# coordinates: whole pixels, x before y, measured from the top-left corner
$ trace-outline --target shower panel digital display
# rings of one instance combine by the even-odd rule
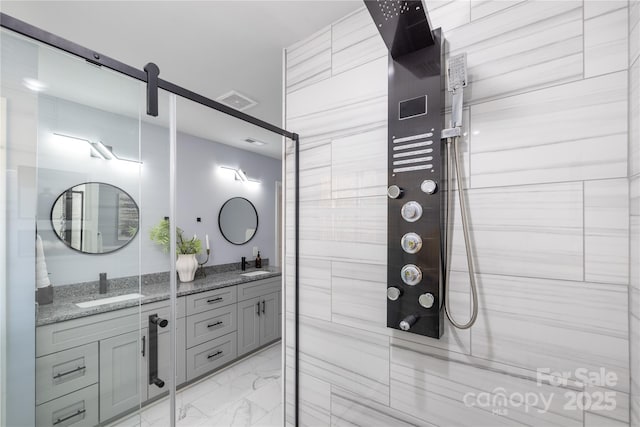
[[[428,18],[421,1],[364,1],[389,50],[388,87],[388,192],[387,295],[387,326],[435,338],[441,338],[444,323],[443,292],[442,228],[444,224],[443,157],[441,151],[442,111],[443,105],[441,70],[441,30],[431,31]]]

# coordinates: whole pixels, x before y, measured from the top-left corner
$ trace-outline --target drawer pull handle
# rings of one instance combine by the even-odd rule
[[[257,309],[256,307],[256,313],[259,317],[260,315],[260,302],[257,302],[256,305]]]
[[[224,323],[221,321],[217,321],[219,322],[216,322],[212,324],[208,324],[207,327],[208,328],[210,328]]]
[[[220,301],[224,300],[223,299],[222,297],[216,297],[218,298],[209,299],[208,298],[207,303],[211,304],[212,303]]]
[[[66,417],[62,418],[58,418],[53,424],[54,425],[56,425],[64,422],[74,417],[84,414],[87,411],[83,409],[81,410],[79,410],[75,413]]]
[[[218,351],[215,353],[207,356],[207,359],[210,359],[219,355],[223,353],[222,351]]]
[[[69,375],[82,370],[86,369],[86,366],[78,366],[78,367],[72,370],[66,372],[60,373],[57,374],[53,376],[53,379],[58,379],[67,375]]]
[[[265,300],[263,300],[262,303],[262,313],[265,314]]]

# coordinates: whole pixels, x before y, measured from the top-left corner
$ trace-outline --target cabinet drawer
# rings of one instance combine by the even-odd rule
[[[208,310],[228,305],[237,302],[237,294],[235,285],[223,288],[195,294],[187,295],[186,298],[186,309],[187,315],[197,314]]]
[[[69,426],[78,427],[92,427],[98,424],[98,385],[95,384],[36,407],[36,427],[65,427]]]
[[[281,290],[281,276],[280,276],[244,283],[237,285],[238,301],[242,301],[274,292],[277,292]]]
[[[187,380],[190,381],[219,367],[234,360],[237,356],[236,345],[236,333],[234,332],[197,346],[187,350]]]
[[[37,327],[36,332],[36,356],[42,356],[103,339],[138,330],[148,325],[148,314],[157,313],[160,317],[169,318],[169,301],[165,300],[144,305],[117,310]],[[185,312],[185,298],[178,298],[176,310],[178,318],[183,317]]]
[[[234,331],[237,329],[236,319],[237,313],[237,305],[231,305],[193,315],[187,317],[187,348],[192,347],[222,336]]]
[[[36,404],[40,404],[98,382],[98,342],[88,344],[42,357],[36,359]]]

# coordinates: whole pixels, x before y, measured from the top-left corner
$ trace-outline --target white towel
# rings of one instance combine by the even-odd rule
[[[48,275],[44,253],[42,240],[40,236],[41,235],[37,235],[36,242],[36,284],[37,288],[43,288],[51,285]]]

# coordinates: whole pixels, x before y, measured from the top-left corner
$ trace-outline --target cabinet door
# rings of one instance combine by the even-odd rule
[[[144,384],[148,387],[147,399],[151,399],[163,393],[168,393],[171,386],[169,381],[171,368],[170,359],[172,353],[170,343],[170,330],[168,326],[164,328],[158,328],[158,377],[166,382],[164,387],[160,388],[154,384],[148,384],[148,358],[150,357],[149,348],[149,341],[148,336],[145,343],[147,347],[145,353],[147,370],[143,373],[145,381]],[[186,381],[186,347],[185,318],[178,318],[176,325],[176,385],[180,385]]]
[[[238,330],[237,339],[237,354],[242,355],[259,347],[260,343],[260,321],[261,319],[259,311],[261,310],[261,298],[255,298],[239,302],[237,311],[238,319],[237,326]]]
[[[143,346],[140,338],[147,335],[147,329],[136,331],[120,335],[100,341],[100,381],[99,385],[100,397],[100,421],[103,422],[125,411],[139,406],[142,401],[146,400],[146,358],[141,357]]]
[[[262,345],[277,339],[280,335],[279,310],[279,302],[278,293],[276,292],[263,296],[260,300],[261,317],[260,322],[260,345]]]

